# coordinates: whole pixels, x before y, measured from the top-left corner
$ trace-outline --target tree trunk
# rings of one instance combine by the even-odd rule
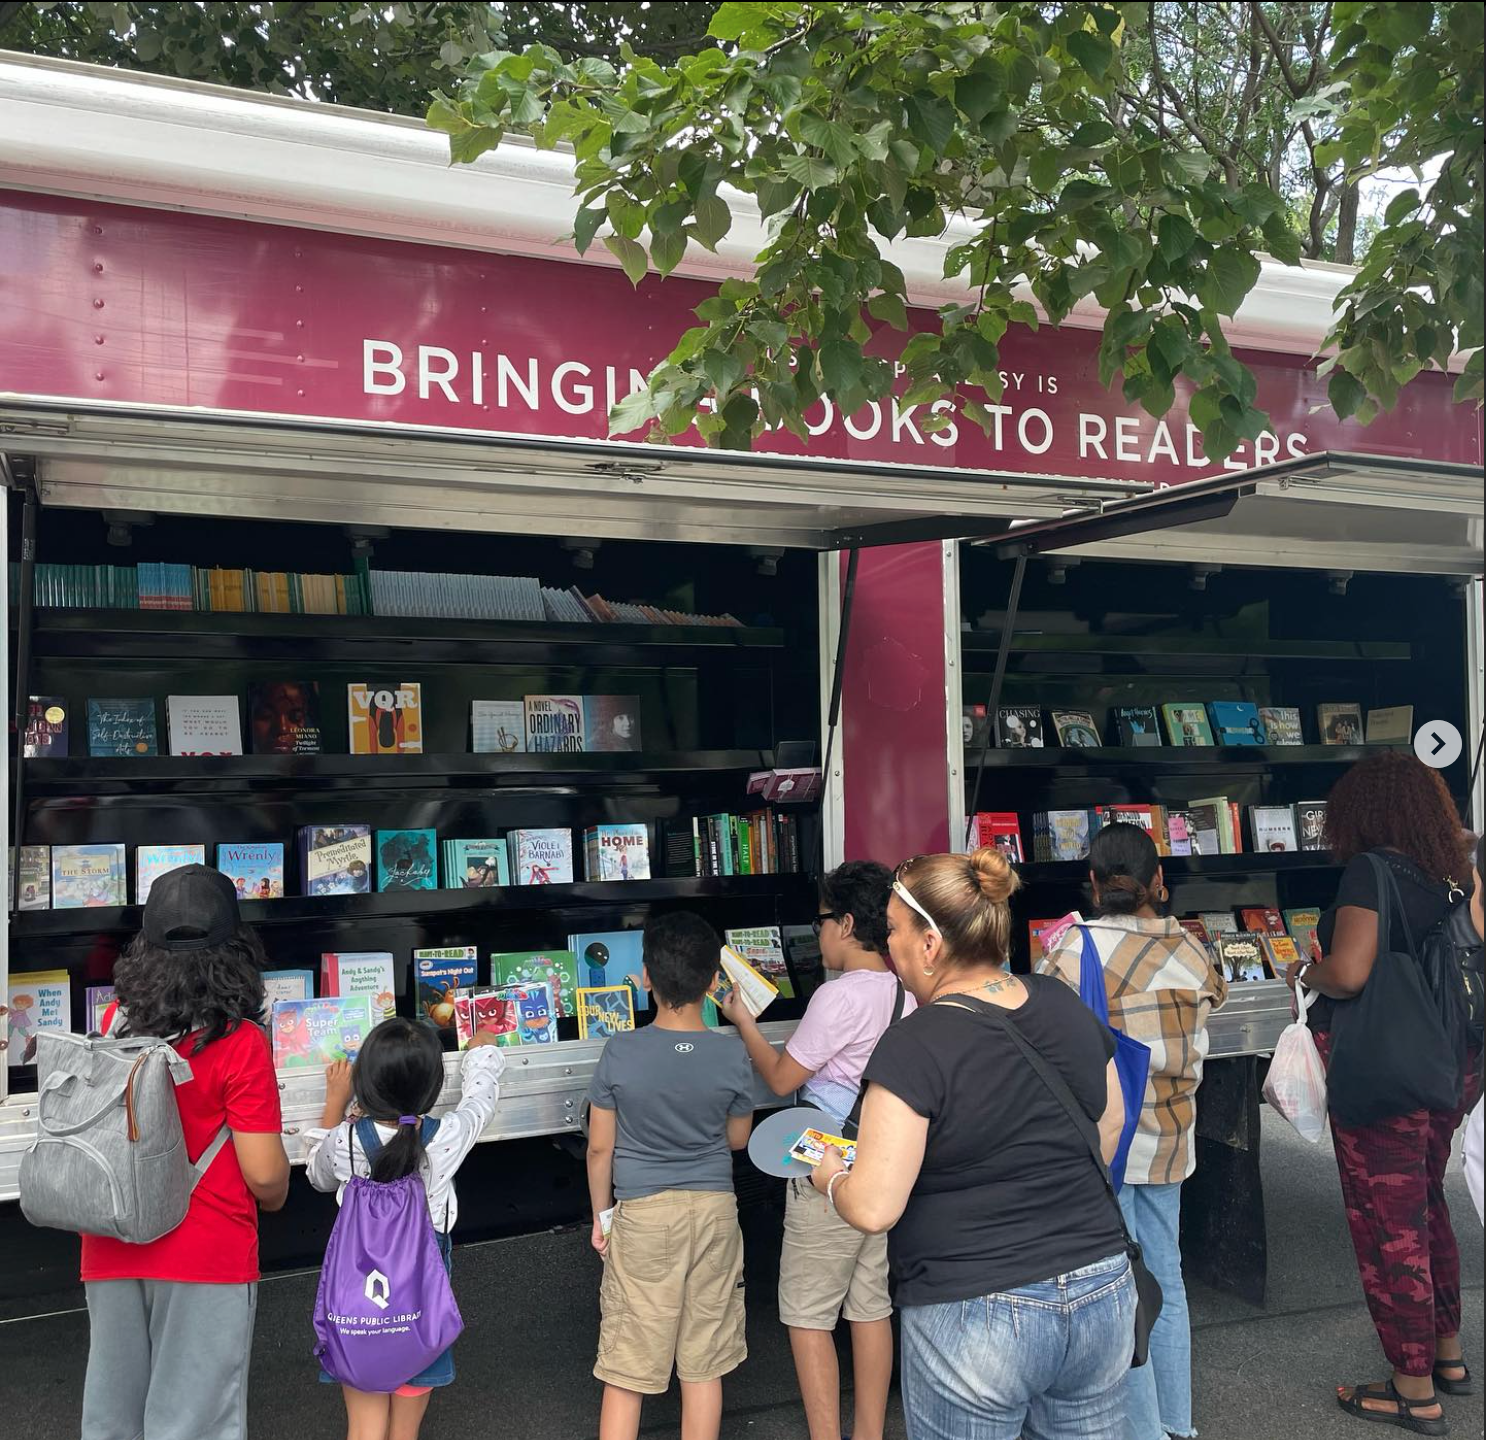
[[[1359,203],[1359,188],[1355,183],[1342,187],[1337,219],[1337,230],[1333,257],[1337,263],[1355,264],[1355,248]]]

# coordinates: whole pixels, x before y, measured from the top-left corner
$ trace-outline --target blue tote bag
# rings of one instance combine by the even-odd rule
[[[1117,1191],[1122,1187],[1128,1153],[1143,1109],[1150,1064],[1150,1048],[1110,1026],[1108,1004],[1104,973],[1095,942],[1086,927],[1079,926],[1082,942],[1080,994],[1084,1002],[1109,1029],[1115,1040],[1114,1061],[1124,1100],[1125,1119],[1115,1156],[1109,1167],[1112,1184]]]

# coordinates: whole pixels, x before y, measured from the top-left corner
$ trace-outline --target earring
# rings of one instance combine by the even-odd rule
[[[935,968],[931,965],[925,965],[923,968],[923,974],[927,977],[933,977],[935,973]]]
[[[1169,898],[1169,890],[1163,885],[1157,888],[1156,895],[1157,902],[1163,904],[1167,902]]]

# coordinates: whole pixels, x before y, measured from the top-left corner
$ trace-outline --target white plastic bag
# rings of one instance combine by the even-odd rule
[[[1313,1038],[1306,1024],[1309,995],[1302,981],[1296,979],[1296,1020],[1282,1032],[1276,1045],[1263,1090],[1267,1102],[1290,1123],[1302,1138],[1314,1144],[1320,1141],[1327,1129],[1327,1083],[1325,1070]]]

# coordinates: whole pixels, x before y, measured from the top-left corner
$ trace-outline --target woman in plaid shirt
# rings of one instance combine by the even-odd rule
[[[1161,1440],[1192,1435],[1191,1338],[1179,1247],[1180,1187],[1195,1167],[1195,1098],[1208,1048],[1207,1016],[1226,999],[1226,983],[1207,953],[1175,920],[1157,913],[1168,897],[1155,844],[1141,827],[1123,823],[1109,826],[1094,837],[1089,860],[1095,915],[1086,925],[1071,928],[1039,967],[1079,989],[1085,933],[1092,940],[1104,971],[1111,1026],[1150,1047],[1150,1070],[1142,1112],[1129,1151],[1120,1201],[1130,1233],[1143,1248],[1146,1263],[1162,1287],[1163,1307],[1150,1339],[1150,1365],[1130,1370],[1126,1385],[1126,1440]]]

